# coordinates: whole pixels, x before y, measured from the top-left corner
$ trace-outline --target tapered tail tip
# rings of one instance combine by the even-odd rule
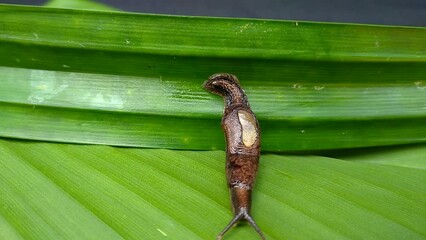
[[[243,220],[247,220],[247,221],[255,230],[258,233],[262,240],[266,240],[266,238],[263,233],[257,225],[254,220],[249,214],[247,208],[243,207],[239,209],[241,210],[234,216],[234,217],[230,222],[224,229],[217,237],[216,239],[219,240],[221,240],[226,233],[235,225],[240,221]]]

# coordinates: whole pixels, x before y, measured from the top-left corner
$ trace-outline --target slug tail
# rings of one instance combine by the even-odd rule
[[[222,240],[223,236],[236,224],[240,221],[243,220],[247,220],[247,221],[255,230],[258,233],[262,240],[266,240],[266,238],[258,226],[248,212],[248,209],[244,207],[241,207],[239,211],[225,228],[219,234],[216,239],[218,240]]]

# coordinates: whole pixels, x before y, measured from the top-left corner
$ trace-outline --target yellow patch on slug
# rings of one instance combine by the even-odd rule
[[[254,117],[251,113],[248,112],[243,110],[238,110],[238,115],[239,121],[242,127],[242,138],[243,142],[246,147],[250,147],[255,143],[257,136],[256,125],[256,121]]]

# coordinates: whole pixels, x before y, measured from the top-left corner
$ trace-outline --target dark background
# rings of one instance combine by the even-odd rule
[[[155,13],[185,15],[210,16],[238,17],[295,20],[360,23],[393,25],[426,26],[426,0],[97,0],[100,2],[106,3],[117,8],[127,11],[146,13]],[[47,1],[45,0],[0,0],[1,3],[40,5]]]

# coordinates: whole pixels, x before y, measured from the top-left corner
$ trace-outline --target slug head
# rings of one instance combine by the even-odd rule
[[[239,80],[238,81],[237,77],[231,74],[223,73],[218,73],[220,74],[215,74],[209,77],[208,80],[203,83],[203,88],[208,91],[210,92],[224,97],[230,95],[233,91],[240,90],[241,92]]]
[[[246,96],[240,85],[239,81],[235,75],[224,73],[218,73],[220,74],[215,74],[209,77],[209,79],[203,84],[203,88],[210,92],[218,95],[223,97],[225,102],[225,107],[229,107],[233,105],[244,105],[249,107],[248,101]]]

